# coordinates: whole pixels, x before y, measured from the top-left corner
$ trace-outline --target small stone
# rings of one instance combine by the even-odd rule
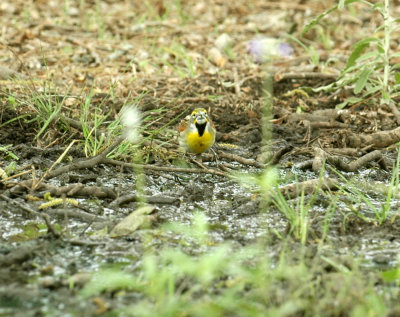
[[[210,49],[208,56],[212,63],[213,63],[220,68],[223,68],[225,65],[227,61],[226,59],[219,50],[215,47],[214,47]]]
[[[233,45],[233,40],[228,34],[224,33],[223,33],[216,39],[215,43],[215,47],[219,49],[220,51],[224,51],[227,48]]]

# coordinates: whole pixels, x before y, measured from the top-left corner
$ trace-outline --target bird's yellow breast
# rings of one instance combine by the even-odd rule
[[[186,143],[187,146],[190,151],[195,153],[198,154],[202,153],[206,151],[212,146],[214,141],[214,137],[211,133],[206,130],[201,137],[198,132],[192,132],[188,133]]]

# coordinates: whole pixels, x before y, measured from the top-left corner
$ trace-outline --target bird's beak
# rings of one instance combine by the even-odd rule
[[[206,116],[203,114],[198,114],[198,116],[196,118],[196,123],[199,124],[203,124],[207,122]]]

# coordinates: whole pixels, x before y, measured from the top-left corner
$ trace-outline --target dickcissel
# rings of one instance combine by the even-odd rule
[[[201,154],[211,148],[215,141],[216,131],[214,126],[207,113],[206,109],[202,108],[197,108],[193,110],[190,116],[186,117],[180,124],[178,128],[179,134],[179,145],[184,148],[188,152],[197,154]]]

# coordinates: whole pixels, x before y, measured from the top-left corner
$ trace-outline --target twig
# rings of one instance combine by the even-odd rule
[[[50,185],[43,183],[35,189],[48,192],[54,196],[60,196],[64,195],[69,196],[91,196],[101,198],[116,198],[117,194],[113,189],[108,187],[90,186],[85,186],[80,183],[71,184],[64,186],[58,186]],[[16,183],[14,187],[10,189],[10,192],[15,195],[17,195],[23,192],[32,187],[33,180],[28,180],[18,183]]]
[[[175,204],[179,203],[179,198],[167,196],[157,195],[153,196],[146,196],[141,199],[145,200],[147,203],[152,204]],[[136,202],[138,197],[136,194],[128,194],[119,197],[112,202],[111,202],[109,206],[110,208],[115,207],[117,207],[125,203],[131,202],[134,201]]]
[[[24,171],[13,175],[6,178],[0,180],[1,181],[4,183],[5,183],[10,180],[18,177],[32,172],[32,170],[26,170],[28,171]]]
[[[312,149],[314,149],[315,156],[314,157],[312,166],[312,170],[317,173],[320,171],[325,162],[326,158],[326,154],[323,149],[320,148],[316,146]]]
[[[55,237],[60,239],[61,235],[53,226],[50,221],[49,216],[47,213],[42,212],[41,214],[40,212],[41,217],[44,219],[49,232]]]
[[[113,189],[105,186],[102,187],[98,186],[86,186],[80,183],[74,183],[76,184],[71,184],[64,186],[55,186],[46,184],[42,184],[38,189],[43,190],[49,193],[54,196],[60,196],[65,195],[69,197],[74,196],[85,196],[103,198],[117,198],[117,193]]]
[[[235,92],[238,97],[240,97],[241,93],[240,84],[241,86],[241,84],[238,77],[238,73],[236,68],[233,69],[234,84]]]
[[[397,107],[392,100],[391,102],[390,100],[389,104],[388,104],[391,111],[395,117],[397,124],[400,125],[400,112]]]
[[[61,115],[60,117],[70,126],[80,131],[84,130],[81,122],[65,116]]]
[[[340,128],[349,128],[349,125],[345,123],[343,123],[334,121],[332,122],[310,122],[309,124],[312,129],[323,129]]]
[[[0,198],[7,202],[12,204],[24,210],[33,215],[38,216],[40,213],[26,206],[25,205],[25,204],[19,202],[4,195],[5,194],[0,194]]]
[[[107,221],[107,218],[94,214],[88,213],[84,211],[68,209],[62,209],[58,208],[53,210],[50,213],[61,216],[65,216],[79,219],[83,221],[89,222],[98,221],[104,223]]]
[[[287,73],[279,73],[275,74],[274,79],[277,82],[284,80],[291,79],[323,79],[321,80],[327,79],[332,80],[336,80],[338,76],[337,74],[331,74],[316,72],[303,72],[299,73],[295,72],[289,72]]]
[[[292,2],[279,2],[269,1],[267,2],[261,2],[261,7],[265,9],[272,9],[270,8],[276,9],[280,9],[285,10],[292,9],[304,11],[310,10],[310,8],[308,5],[304,5]]]
[[[50,173],[53,168],[62,161],[62,160],[68,152],[72,146],[73,144],[77,142],[77,140],[73,140],[69,145],[59,157],[51,166],[43,175],[38,182],[34,182],[32,189],[35,190]]]
[[[258,162],[253,159],[248,159],[235,154],[223,152],[224,151],[219,150],[218,153],[217,153],[219,157],[231,160],[231,161],[235,161],[244,165],[247,165],[256,167],[260,168],[264,167],[264,165]]]
[[[287,153],[293,149],[293,146],[289,145],[288,145],[275,152],[269,162],[267,162],[269,166],[270,165],[274,165],[278,164],[283,155]]]
[[[72,245],[83,246],[94,246],[103,245],[107,243],[104,240],[103,242],[99,241],[91,241],[76,239],[71,239],[66,241]]]
[[[71,164],[61,167],[48,174],[46,178],[47,179],[53,178],[61,174],[69,172],[73,170],[93,167],[94,166],[105,161],[107,155],[119,145],[124,139],[124,137],[119,137],[117,140],[106,149],[102,152],[96,156],[89,159],[86,159],[71,163]]]
[[[126,167],[136,169],[136,168],[153,171],[175,172],[180,173],[190,173],[188,174],[195,173],[201,173],[217,175],[226,177],[228,176],[224,173],[220,171],[212,169],[203,169],[185,168],[165,167],[149,165],[143,165],[123,162],[116,160],[108,158],[105,158],[102,162],[102,163],[109,164]]]
[[[147,22],[142,23],[132,26],[130,30],[130,31],[134,33],[141,31],[142,31],[148,27],[163,27],[175,29],[178,26],[174,25],[173,21],[149,21]]]
[[[196,158],[191,158],[190,161],[196,165],[197,165],[201,168],[206,170],[208,169],[204,164],[203,165],[201,161],[195,159]],[[200,159],[201,160],[201,156]]]

